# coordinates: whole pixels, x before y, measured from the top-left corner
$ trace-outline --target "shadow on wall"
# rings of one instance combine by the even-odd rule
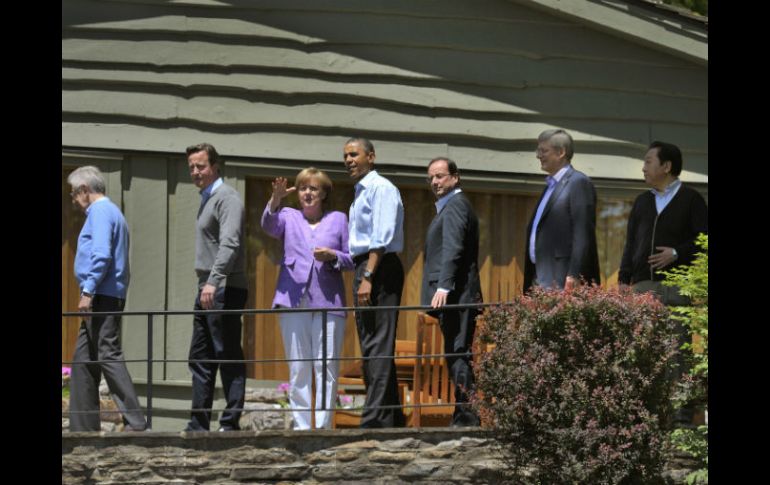
[[[249,0],[226,0],[219,5],[203,8],[160,2],[154,5],[112,4],[108,7],[84,1],[67,3],[63,11],[64,38],[136,41],[140,31],[142,41],[218,44],[222,53],[216,61],[202,57],[200,63],[174,61],[172,52],[163,64],[141,67],[161,73],[265,74],[333,84],[337,87],[286,94],[273,89],[226,89],[226,97],[290,107],[320,104],[375,109],[427,119],[453,118],[472,122],[506,122],[499,125],[485,124],[484,130],[420,131],[421,125],[395,130],[349,126],[325,120],[273,124],[269,122],[221,124],[177,118],[172,121],[175,127],[201,128],[208,132],[292,132],[325,136],[345,136],[352,130],[381,141],[436,143],[501,151],[528,151],[542,126],[556,126],[589,135],[576,143],[577,153],[608,154],[640,158],[640,150],[656,137],[675,141],[684,149],[688,170],[707,176],[707,69],[564,19],[500,0],[442,2],[440,12],[435,4],[389,3],[385,5],[340,0],[323,6],[307,1],[285,6],[281,1],[261,2],[257,8]],[[183,86],[119,83],[102,89],[171,94],[180,97],[223,95],[223,87],[201,85]],[[260,49],[281,51],[289,61],[274,62],[254,53],[242,64],[235,52],[242,48],[257,53]],[[115,23],[143,19],[142,29],[117,28]],[[109,69],[137,69],[137,64],[110,62]],[[169,121],[135,120],[142,125],[168,127]],[[83,114],[63,113],[65,120],[79,121]],[[109,122],[109,116],[88,115],[88,120]],[[510,122],[533,125],[510,132]],[[392,97],[371,87],[392,87]],[[64,81],[66,89],[81,89],[78,85]],[[177,15],[177,22],[159,19]],[[226,24],[228,33],[216,30]]]

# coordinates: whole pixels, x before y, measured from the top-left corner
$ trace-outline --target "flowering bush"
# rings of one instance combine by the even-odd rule
[[[68,397],[70,392],[69,391],[69,384],[71,376],[71,368],[63,366],[61,367],[62,385],[62,397]]]
[[[665,424],[672,412],[670,372],[676,348],[674,329],[666,308],[651,296],[634,294],[629,288],[605,290],[597,286],[583,285],[570,292],[537,289],[507,305],[487,312],[478,338],[484,343],[496,343],[495,349],[481,355],[476,367],[477,387],[474,402],[484,422],[490,424],[507,451],[508,472],[515,483],[588,483],[595,484],[660,483],[667,454]]]
[[[337,395],[337,401],[336,405],[340,408],[349,409],[353,407],[354,400],[353,396],[345,395]]]
[[[283,397],[278,400],[278,402],[282,408],[289,408],[289,397],[290,383],[285,382],[278,385],[276,389],[283,393]]]

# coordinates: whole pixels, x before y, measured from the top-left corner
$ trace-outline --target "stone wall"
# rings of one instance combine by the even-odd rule
[[[121,484],[155,484],[200,485],[288,483],[313,484],[322,483],[421,484],[486,484],[501,483],[502,460],[493,440],[481,429],[433,428],[419,429],[280,431],[244,431],[224,433],[69,433],[62,435],[62,484],[116,485]],[[669,483],[682,483],[688,462],[678,462],[669,469]]]

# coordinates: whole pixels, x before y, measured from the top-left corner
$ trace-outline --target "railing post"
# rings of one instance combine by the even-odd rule
[[[328,334],[327,327],[328,315],[326,309],[322,309],[322,376],[321,383],[322,397],[321,410],[326,412],[326,398],[327,390],[326,386],[327,366],[327,340]]]
[[[152,390],[153,368],[153,315],[148,312],[147,333],[148,333],[147,340],[147,398],[146,402],[147,412],[146,416],[147,422],[147,428],[152,428]]]

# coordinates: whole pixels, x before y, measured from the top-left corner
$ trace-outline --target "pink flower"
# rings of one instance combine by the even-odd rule
[[[341,397],[340,395],[340,400],[343,405],[347,405],[352,404],[353,400],[353,396],[343,395]]]
[[[70,376],[71,374],[71,368],[69,367],[62,366],[61,370],[61,374],[64,376]]]
[[[284,393],[288,393],[290,387],[289,383],[285,382],[283,383],[282,383],[277,386],[277,390]]]

